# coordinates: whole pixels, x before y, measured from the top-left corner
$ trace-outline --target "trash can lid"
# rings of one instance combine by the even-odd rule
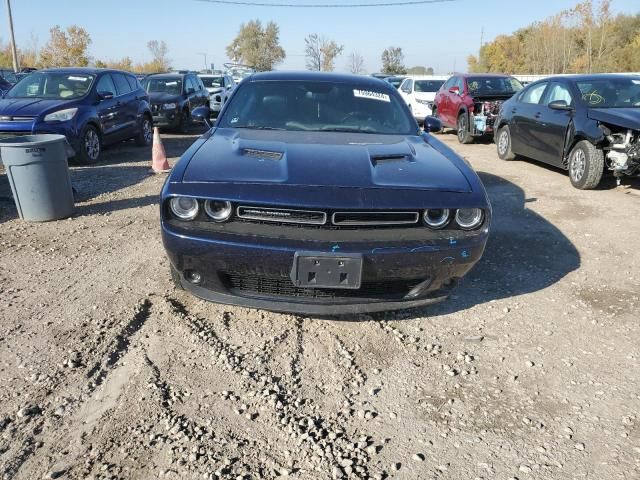
[[[0,138],[0,147],[23,147],[37,146],[45,144],[54,143],[62,141],[66,141],[66,137],[64,135],[54,134],[37,134],[33,135],[23,135],[4,138]]]

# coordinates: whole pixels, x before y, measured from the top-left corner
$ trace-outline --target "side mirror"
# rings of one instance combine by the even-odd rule
[[[460,91],[458,86],[451,86],[448,91],[451,93],[456,94],[460,94]]]
[[[424,130],[431,133],[440,132],[442,129],[442,124],[439,118],[432,116],[428,116],[424,119],[423,126]]]
[[[549,102],[548,107],[555,110],[570,111],[574,110],[574,108],[568,104],[565,100],[556,100],[556,101]]]
[[[213,127],[209,121],[210,111],[209,107],[202,106],[194,109],[191,113],[191,117],[193,121],[204,123],[209,128]]]
[[[113,92],[107,91],[100,91],[97,93],[100,100],[106,100],[114,98],[114,96]]]

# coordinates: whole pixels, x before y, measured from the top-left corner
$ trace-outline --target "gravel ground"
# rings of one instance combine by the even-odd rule
[[[172,287],[159,235],[157,197],[164,177],[148,175],[150,151],[125,144],[108,150],[100,165],[72,168],[72,180],[79,193],[77,213],[69,220],[37,224],[20,222],[9,200],[6,176],[0,173],[0,479],[298,478],[506,479],[640,479],[640,329],[640,255],[638,251],[640,181],[616,188],[610,180],[598,191],[574,191],[564,173],[529,161],[499,162],[491,142],[461,146],[450,133],[439,137],[472,163],[486,184],[494,209],[494,225],[485,256],[447,302],[424,309],[330,319],[309,318],[206,303]],[[172,163],[195,136],[163,136]]]

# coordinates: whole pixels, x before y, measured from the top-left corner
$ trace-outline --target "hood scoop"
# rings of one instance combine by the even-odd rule
[[[373,155],[369,156],[374,167],[378,165],[378,164],[394,162],[407,161],[413,162],[415,159],[412,155],[401,153],[396,154],[383,154]]]
[[[274,161],[278,161],[282,159],[283,153],[279,152],[263,150],[250,148],[245,148],[242,150],[242,154],[249,157],[270,160]]]

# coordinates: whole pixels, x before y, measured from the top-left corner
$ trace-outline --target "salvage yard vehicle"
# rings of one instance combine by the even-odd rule
[[[98,162],[102,146],[133,138],[138,146],[149,146],[152,140],[152,122],[147,94],[133,75],[123,71],[89,68],[56,68],[36,71],[22,78],[0,101],[0,137],[49,133],[65,135],[78,163],[89,164]]]
[[[211,113],[217,115],[235,87],[235,83],[233,79],[230,75],[222,74],[197,74],[209,93]]]
[[[568,170],[571,184],[578,189],[593,189],[599,185],[605,169],[612,171],[619,185],[622,176],[640,175],[640,76],[619,74],[595,74],[591,75],[558,76],[533,83],[503,105],[501,114],[497,122],[496,144],[499,157],[508,161],[519,155],[541,161]]]
[[[409,107],[413,115],[417,120],[422,121],[428,116],[432,116],[435,96],[446,80],[446,77],[430,76],[413,75],[406,78],[401,84],[399,88],[400,94]]]
[[[164,73],[148,75],[142,82],[143,87],[149,95],[154,126],[165,127],[176,130],[185,134],[192,122],[191,112],[198,107],[210,107],[209,93],[196,73],[188,72],[183,73]]]
[[[320,73],[270,72],[255,74],[243,81],[223,108],[214,128],[197,140],[175,165],[161,193],[161,233],[175,283],[198,297],[220,303],[310,314],[340,314],[414,307],[443,301],[462,277],[481,259],[489,232],[491,210],[484,187],[471,167],[443,143],[420,129],[395,87],[372,77]],[[426,130],[441,128],[438,119],[428,119]]]
[[[384,79],[384,80],[391,84],[396,88],[399,88],[401,84],[405,79],[407,77],[403,76],[389,76],[385,78]]]
[[[474,138],[486,135],[493,134],[495,120],[499,113],[501,104],[523,88],[522,84],[516,79],[509,76],[497,74],[456,74],[447,80],[437,93],[434,103],[435,110],[432,114],[440,119],[444,125],[456,129],[459,142],[465,144],[472,143]]]

